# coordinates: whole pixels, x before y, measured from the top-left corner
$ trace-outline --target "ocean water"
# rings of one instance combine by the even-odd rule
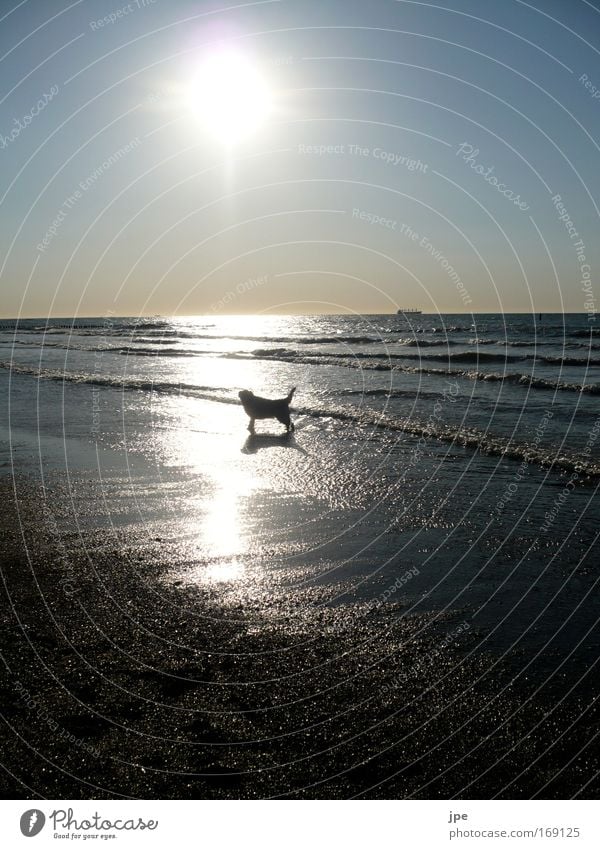
[[[594,557],[598,512],[597,485],[600,478],[600,335],[586,315],[503,315],[467,316],[203,316],[184,318],[118,318],[6,321],[0,322],[0,379],[4,403],[0,423],[0,465],[5,474],[36,476],[46,488],[65,480],[70,498],[53,505],[55,527],[76,537],[87,528],[104,528],[107,540],[123,543],[135,528],[164,543],[169,579],[210,584],[235,606],[311,597],[305,604],[351,605],[369,603],[374,610],[458,612],[483,633],[486,646],[502,652],[524,643],[531,654],[542,652],[550,666],[570,660],[577,646],[590,650],[587,634],[598,618]],[[258,422],[259,436],[250,439],[236,393],[244,387],[271,398],[286,394],[291,386],[298,387],[293,405],[296,432],[284,438],[277,422]]]
[[[290,384],[298,387],[295,404],[299,421],[331,419],[390,432],[392,442],[403,432],[432,440],[472,444],[489,453],[509,453],[519,460],[528,455],[534,462],[581,466],[585,474],[598,474],[600,446],[592,437],[600,392],[600,334],[586,315],[485,315],[475,316],[264,316],[131,319],[124,318],[3,321],[0,325],[0,373],[12,401],[14,426],[39,434],[32,422],[20,417],[19,400],[30,393],[45,395],[41,429],[62,405],[67,384],[92,387],[96,407],[101,392],[142,393],[148,410],[157,413],[157,400],[167,396],[237,405],[237,392],[243,387],[268,396],[286,394]],[[93,427],[94,411],[85,403],[71,407],[64,425],[82,434],[90,430],[101,443],[110,444],[116,424],[103,410],[101,427]],[[156,419],[117,422],[133,441],[143,440]]]

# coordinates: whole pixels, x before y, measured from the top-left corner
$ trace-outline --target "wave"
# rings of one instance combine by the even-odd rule
[[[204,398],[208,400],[218,400],[224,403],[239,403],[237,395],[229,393],[234,392],[224,387],[209,386],[162,381],[155,381],[143,378],[102,376],[44,368],[40,369],[30,366],[12,363],[7,361],[0,361],[0,368],[16,373],[33,377],[39,380],[47,380],[133,391],[148,391],[174,395],[187,394]],[[228,393],[223,396],[217,393]]]
[[[389,399],[396,398],[410,398],[416,401],[426,399],[433,399],[437,400],[443,397],[443,392],[424,391],[420,386],[418,389],[389,389],[385,388],[369,389],[347,389],[341,390],[339,394],[346,397],[384,397]]]
[[[470,339],[468,344],[477,346],[488,345],[495,345],[500,347],[537,348],[578,348],[596,350],[600,350],[600,344],[591,342],[588,343],[563,340],[550,341],[540,337],[535,340],[511,340],[501,339],[497,340],[491,339],[486,340],[480,339]]]
[[[0,341],[0,345],[39,348],[41,352],[46,348],[58,349],[68,351],[77,351],[98,354],[114,354],[136,356],[193,356],[203,354],[215,355],[223,352],[206,351],[178,348],[141,348],[129,346],[90,346],[44,341],[43,346],[36,342],[19,340],[12,341]]]
[[[600,394],[600,384],[596,383],[590,384],[585,384],[567,383],[536,377],[532,375],[516,373],[510,374],[480,373],[482,372],[465,372],[461,375],[473,380],[491,381],[495,382],[499,381],[516,384],[537,389],[542,389],[552,391],[567,391],[583,393],[594,395]]]
[[[472,331],[472,326],[449,325],[451,326],[443,326],[439,328],[435,327],[425,328],[424,327],[412,328],[414,332],[423,333],[457,333],[461,332],[468,333]]]
[[[484,351],[464,351],[440,353],[413,353],[389,350],[382,352],[359,351],[347,352],[329,352],[325,351],[303,352],[293,348],[257,348],[249,354],[258,357],[277,357],[292,359],[300,356],[308,358],[348,359],[381,361],[414,360],[425,362],[471,363],[475,365],[482,363],[505,363],[531,361],[559,367],[578,367],[583,368],[600,367],[600,359],[587,357],[528,354],[514,355]],[[100,345],[81,345],[44,340],[43,344],[29,340],[0,340],[0,345],[8,346],[49,348],[83,352],[145,357],[246,357],[248,352],[227,352],[209,348],[202,350],[174,346],[171,340],[156,340],[145,338],[132,340],[132,344],[117,346],[104,343]],[[400,340],[398,344],[415,347],[420,344],[414,340]],[[427,342],[426,347],[446,345],[441,342]],[[460,341],[446,344],[461,345]],[[218,337],[203,337],[214,339]]]
[[[578,366],[583,368],[596,366],[600,366],[600,359],[596,359],[546,355],[523,355],[519,356],[483,353],[481,352],[472,354],[460,352],[458,353],[451,353],[447,356],[450,361],[463,362],[506,362],[529,361],[542,363],[559,366]],[[424,356],[423,359],[443,359],[441,356],[431,357]]]
[[[579,329],[571,331],[566,335],[573,336],[577,338],[589,338],[597,334],[600,332],[600,328],[592,327],[587,328],[589,329]]]
[[[483,361],[496,362],[510,362],[528,359],[524,356],[513,356],[500,353],[474,352],[469,351],[443,354],[417,354],[390,351],[373,353],[369,352],[335,353],[327,353],[315,352],[315,354],[305,353],[300,355],[306,358],[324,356],[331,359],[342,359],[346,358],[370,360],[398,360],[438,361],[477,362]],[[269,356],[274,354],[284,358],[295,357],[298,353],[295,349],[283,348],[257,349],[251,353],[258,357]]]
[[[316,410],[308,408],[296,408],[297,413],[317,418],[330,418],[352,422],[388,431],[405,433],[419,438],[432,439],[458,446],[470,448],[492,456],[499,456],[565,472],[577,472],[582,476],[592,479],[600,477],[600,465],[575,455],[556,454],[554,449],[527,443],[517,443],[508,438],[492,435],[475,430],[452,426],[437,427],[414,418],[406,419],[380,415],[371,411],[357,411],[340,408],[325,410]]]
[[[203,352],[194,350],[178,348],[164,348],[160,349],[142,348],[136,348],[128,346],[126,347],[103,349],[107,353],[116,353],[120,355],[131,356],[156,357],[192,357],[213,352]]]
[[[319,419],[336,419],[391,432],[401,432],[420,438],[433,439],[461,447],[467,447],[484,453],[537,464],[541,466],[569,472],[575,471],[589,478],[600,478],[600,465],[573,455],[558,455],[551,449],[525,443],[516,443],[509,439],[455,426],[432,426],[430,422],[417,419],[385,416],[370,410],[332,406],[327,408],[294,407],[297,414]],[[128,378],[93,376],[47,369],[41,369],[0,361],[0,367],[40,379],[91,385],[124,390],[159,392],[172,395],[186,395],[209,401],[238,405],[239,401],[233,390],[222,387],[206,386]],[[387,392],[384,390],[369,390],[371,394]]]
[[[560,366],[574,366],[587,367],[600,366],[600,359],[595,359],[587,357],[577,357],[542,355],[520,355],[516,356],[499,354],[475,353],[472,354],[459,352],[455,354],[450,353],[447,358],[452,361],[475,362],[491,362],[495,361],[500,362],[507,362],[528,361]],[[437,356],[424,356],[420,359],[441,360],[447,357]]]
[[[539,356],[535,358],[538,362],[543,362],[547,364],[565,366],[594,367],[600,366],[600,360],[598,359],[577,357],[559,356],[550,356]]]
[[[38,325],[27,325],[20,321],[0,325],[0,331],[41,333],[64,332],[77,333],[84,330],[103,331],[110,331],[116,329],[124,329],[135,330],[144,329],[148,330],[169,328],[173,325],[165,320],[164,322],[130,321],[107,319],[90,320],[83,323],[71,322],[62,324],[52,322]]]
[[[98,350],[92,344],[98,339],[110,351],[109,345],[114,339],[115,353],[126,353],[126,345],[131,346],[127,353],[138,356],[152,356],[154,346],[163,348],[163,356],[189,356],[207,353],[175,347],[176,343],[194,340],[214,343],[225,342],[245,342],[274,347],[285,346],[325,348],[338,345],[360,348],[354,353],[357,358],[365,357],[367,351],[378,346],[386,352],[371,355],[382,359],[401,356],[401,348],[407,348],[406,359],[414,358],[407,351],[434,349],[431,354],[423,353],[422,358],[478,364],[486,362],[515,362],[526,357],[527,350],[539,348],[545,352],[544,357],[538,355],[539,362],[567,366],[600,365],[599,361],[577,361],[576,357],[551,358],[552,350],[572,348],[586,350],[600,350],[598,339],[591,341],[596,328],[568,328],[561,324],[535,326],[528,322],[521,325],[450,325],[437,328],[429,324],[410,328],[411,336],[402,336],[402,326],[391,320],[366,332],[364,327],[353,329],[345,322],[339,332],[322,332],[327,329],[317,324],[313,335],[305,327],[297,328],[300,332],[275,335],[249,335],[223,332],[227,326],[208,323],[178,326],[167,320],[119,319],[112,322],[99,319],[75,325],[70,323],[50,324],[34,323],[24,326],[22,322],[0,325],[0,332],[18,334],[18,339],[2,338],[0,343],[46,347],[60,347],[59,339],[64,339],[63,347],[75,350]],[[517,349],[513,355],[478,349],[494,346],[500,349]],[[470,347],[470,352],[448,350],[448,354],[441,352],[457,346]],[[124,340],[123,350],[117,350],[118,340]],[[505,331],[514,338],[498,338]],[[43,337],[29,342],[27,336]],[[89,341],[90,348],[79,347]],[[147,346],[148,351],[136,346]]]
[[[525,359],[527,357],[516,355],[511,355],[502,353],[498,354],[493,353],[476,351],[474,352],[469,351],[465,352],[449,353],[448,357],[451,361],[462,362],[514,362]],[[444,359],[441,355],[430,356],[425,359]]]
[[[594,395],[600,394],[600,383],[580,384],[562,382],[522,373],[500,373],[412,366],[389,362],[389,357],[385,356],[388,362],[368,362],[356,357],[346,357],[342,359],[342,355],[298,355],[293,350],[285,349],[268,349],[268,351],[256,351],[248,354],[236,353],[225,354],[225,358],[246,360],[259,359],[291,362],[310,365],[330,365],[364,370],[385,371],[396,371],[413,374],[424,374],[436,376],[447,376],[480,381],[497,382],[502,381],[535,389],[576,392]]]
[[[374,353],[370,352],[337,353],[317,352],[313,354],[305,352],[299,354],[295,349],[287,348],[267,348],[253,350],[250,355],[260,358],[279,357],[283,359],[293,359],[300,356],[305,363],[321,357],[331,361],[340,360],[386,360],[391,362],[398,360],[416,360],[420,362],[478,363],[541,362],[552,365],[563,366],[578,366],[583,368],[596,366],[600,366],[600,359],[565,357],[518,355],[509,355],[501,353],[478,352],[474,351],[439,353],[417,354],[397,352]],[[224,354],[225,357],[248,356],[243,352]]]
[[[396,340],[396,344],[402,345],[408,347],[430,347],[451,346],[463,344],[459,341],[455,340],[447,340],[440,338],[436,340],[416,339],[412,338],[406,339],[401,339]]]

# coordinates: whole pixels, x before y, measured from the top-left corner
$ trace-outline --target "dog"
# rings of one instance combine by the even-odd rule
[[[289,407],[296,389],[294,386],[290,391],[287,397],[279,399],[268,399],[257,396],[251,391],[247,390],[243,390],[238,393],[242,405],[250,420],[248,428],[251,434],[255,434],[255,420],[274,418],[286,426],[287,433],[294,430],[294,425],[290,417],[290,411]]]

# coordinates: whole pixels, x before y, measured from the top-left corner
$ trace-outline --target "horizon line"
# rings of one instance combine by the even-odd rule
[[[245,313],[220,313],[150,314],[103,314],[53,315],[0,316],[0,321],[44,320],[49,321],[61,320],[106,319],[116,318],[159,319],[169,320],[187,318],[236,318],[265,316],[288,317],[327,316],[359,317],[366,316],[381,316],[385,317],[403,315],[401,310],[400,313],[394,312],[354,312],[332,313],[275,313],[267,312]],[[429,312],[421,311],[420,315],[430,317],[449,315],[473,316],[484,315],[525,315],[529,316],[544,315],[573,315],[590,316],[584,311],[553,311],[536,310],[534,311],[499,311],[463,312]],[[410,312],[407,307],[406,315],[418,315]]]

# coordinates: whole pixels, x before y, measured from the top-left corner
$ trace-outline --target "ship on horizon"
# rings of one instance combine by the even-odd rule
[[[398,315],[421,315],[422,313],[423,312],[419,309],[415,308],[411,308],[407,309],[399,309],[397,312]]]

